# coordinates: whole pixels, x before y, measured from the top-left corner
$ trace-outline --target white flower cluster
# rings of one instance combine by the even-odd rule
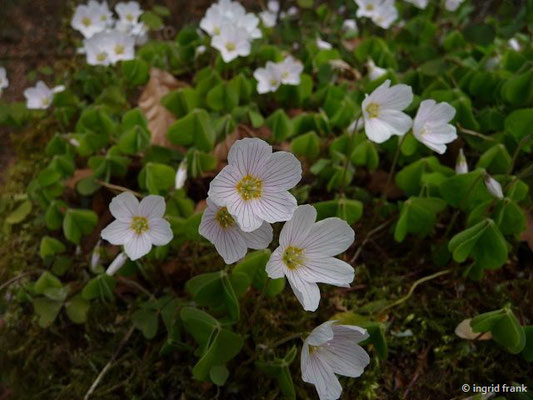
[[[83,48],[79,51],[86,54],[87,63],[91,65],[102,65],[106,66],[124,60],[130,60],[134,58],[135,50],[135,45],[143,44],[147,39],[147,27],[139,19],[143,12],[138,3],[134,1],[117,3],[115,10],[118,16],[116,21],[105,0],[101,3],[91,0],[87,4],[77,6],[70,25],[84,36]]]
[[[295,59],[291,56],[287,56],[282,62],[276,63],[269,61],[264,68],[259,68],[255,70],[254,77],[257,81],[257,90],[260,95],[268,92],[275,92],[279,88],[281,84],[290,85],[300,85],[300,76],[303,70],[303,66],[301,62]]]
[[[448,123],[455,117],[455,109],[446,102],[438,103],[431,99],[422,101],[414,121],[402,111],[409,106],[413,99],[413,94],[410,86],[403,84],[398,84],[391,87],[390,80],[387,80],[365,98],[362,104],[362,110],[366,135],[372,142],[383,143],[394,135],[403,136],[412,128],[416,139],[437,153],[442,154],[446,151],[446,144],[454,141],[457,137],[456,128]]]
[[[1,97],[3,89],[7,88],[9,85],[9,81],[7,77],[7,73],[5,68],[4,67],[0,67],[0,97]]]
[[[200,23],[200,28],[211,36],[211,46],[220,51],[223,61],[227,63],[240,56],[245,57],[250,54],[252,40],[263,36],[259,27],[259,19],[254,13],[247,13],[243,6],[238,2],[230,0],[219,0],[218,2],[210,6]]]
[[[373,21],[373,23],[384,29],[388,29],[398,17],[398,13],[393,0],[355,0],[358,7],[357,14],[356,14],[358,18],[364,17],[369,18]]]
[[[28,109],[47,109],[51,105],[53,100],[54,94],[65,90],[65,88],[62,84],[53,88],[49,88],[43,81],[38,81],[35,87],[28,88],[24,91],[24,95],[26,99],[26,105]]]

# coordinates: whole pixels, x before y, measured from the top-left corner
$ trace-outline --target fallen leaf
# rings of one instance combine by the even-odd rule
[[[153,67],[150,71],[150,78],[138,101],[139,108],[143,111],[148,121],[148,127],[151,133],[151,143],[155,145],[166,146],[171,146],[166,136],[167,129],[176,119],[172,113],[161,104],[161,98],[171,91],[187,85],[175,78],[170,73]]]
[[[271,131],[267,127],[263,127],[256,129],[247,126],[240,123],[236,128],[234,132],[226,136],[225,140],[217,144],[214,150],[214,155],[218,161],[219,169],[222,169],[226,163],[229,150],[234,143],[238,140],[249,137],[255,137],[263,139],[267,138],[271,136]]]
[[[75,169],[73,176],[68,179],[64,182],[65,186],[75,191],[77,183],[81,180],[90,176],[93,174],[93,170],[89,169],[77,169],[76,171]]]
[[[471,320],[470,318],[464,320],[457,326],[455,330],[455,334],[459,337],[463,339],[472,340],[489,340],[493,338],[491,332],[486,332],[482,334],[473,332],[470,324]]]

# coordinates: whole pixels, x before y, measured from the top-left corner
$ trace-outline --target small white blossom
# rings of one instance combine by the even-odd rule
[[[107,276],[112,276],[127,262],[128,258],[128,256],[124,253],[126,252],[120,252],[109,266],[106,271]]]
[[[317,47],[322,50],[328,50],[333,48],[333,46],[328,42],[323,40],[319,37],[317,37],[316,42]]]
[[[415,138],[437,153],[444,154],[446,150],[446,144],[454,141],[457,137],[456,128],[448,123],[455,117],[456,109],[446,102],[438,103],[434,100],[423,100],[419,108],[413,123],[413,133]]]
[[[269,223],[263,222],[259,229],[249,232],[242,231],[232,216],[231,216],[226,207],[218,207],[209,197],[206,201],[208,206],[203,214],[199,229],[200,234],[214,244],[217,251],[223,258],[226,264],[231,264],[236,262],[245,257],[248,248],[255,249],[266,249],[272,240],[273,232],[272,228]]]
[[[264,68],[259,68],[255,70],[253,75],[257,82],[257,93],[262,94],[269,92],[275,92],[280,87],[282,78],[281,70],[278,64],[268,61]]]
[[[376,65],[372,59],[369,59],[366,64],[368,71],[368,75],[371,81],[377,80],[378,79],[387,73],[387,69],[382,68]]]
[[[351,265],[334,257],[348,249],[354,240],[354,231],[344,220],[335,217],[316,222],[317,211],[310,205],[297,206],[293,218],[283,226],[279,240],[279,246],[273,253],[266,267],[267,273],[270,278],[275,279],[286,276],[293,291],[301,304],[306,311],[315,311],[318,307],[320,300],[320,292],[317,283],[326,283],[341,287],[349,287],[354,278],[354,270]]]
[[[358,29],[356,21],[353,19],[347,19],[343,21],[343,30],[349,32],[353,32],[357,33],[358,31]]]
[[[451,12],[456,11],[459,7],[464,1],[465,0],[446,0],[445,2],[445,6],[446,10],[451,11]]]
[[[24,91],[24,95],[27,101],[26,105],[28,109],[47,109],[52,103],[54,94],[62,91],[66,88],[63,85],[57,86],[51,89],[42,81],[38,81],[35,87],[28,88]]]
[[[403,136],[411,127],[412,121],[408,115],[402,112],[413,100],[413,94],[410,86],[403,84],[398,84],[390,87],[390,80],[386,80],[385,82],[373,91],[370,95],[366,97],[362,104],[362,108],[365,126],[365,131],[368,138],[375,143],[383,143],[393,135]]]
[[[429,0],[405,0],[408,2],[412,4],[416,7],[420,9],[424,9],[427,7]]]
[[[458,155],[455,168],[456,174],[464,174],[468,173],[469,170],[467,161],[462,148],[461,148]]]
[[[89,65],[104,65],[114,64],[119,61],[134,59],[135,53],[135,39],[131,36],[118,31],[108,31],[99,33],[84,41],[84,47],[86,51],[86,58]]]
[[[485,177],[485,184],[487,189],[492,195],[500,200],[504,198],[504,196],[501,184],[489,175],[487,174]]]
[[[94,0],[90,0],[88,4],[90,8],[95,10],[95,14],[100,21],[104,23],[107,28],[112,27],[114,23],[113,15],[108,5],[107,1],[99,2]]]
[[[247,32],[240,28],[230,25],[225,25],[220,34],[212,38],[211,45],[216,49],[220,51],[223,61],[227,63],[240,56],[245,57],[249,55],[251,51],[251,44]]]
[[[214,8],[212,6],[207,10],[206,14],[200,22],[200,28],[206,32],[211,36],[215,36],[219,35],[222,31],[223,26],[227,24],[226,18],[221,12],[218,8]]]
[[[281,83],[287,85],[300,85],[300,77],[302,72],[304,68],[302,63],[291,56],[287,56],[282,62],[278,64],[281,74]]]
[[[83,48],[86,56],[86,60],[89,65],[99,65],[106,66],[111,64],[111,57],[109,53],[110,49],[107,38],[108,32],[101,32],[86,40],[85,38]]]
[[[258,26],[260,21],[258,17],[251,13],[247,13],[236,21],[236,26],[247,33],[248,37],[248,40],[257,39],[262,37],[262,33]]]
[[[180,164],[177,171],[175,178],[175,189],[178,190],[182,188],[183,188],[187,178],[187,168],[188,168],[186,159],[184,159]]]
[[[102,251],[101,246],[101,240],[99,240],[93,250],[91,257],[90,264],[90,268],[92,272],[96,272],[97,267],[100,265],[100,260]]]
[[[264,221],[271,223],[290,220],[297,206],[296,199],[288,191],[300,181],[302,171],[300,163],[293,154],[281,151],[272,154],[272,147],[262,140],[255,138],[246,138],[235,142],[228,153],[228,164],[211,182],[208,195],[217,205],[226,207],[244,232],[250,232],[259,228]]]
[[[131,192],[124,192],[112,199],[109,207],[111,214],[117,219],[101,231],[101,237],[114,245],[123,245],[126,253],[131,260],[135,260],[149,253],[153,245],[160,246],[168,244],[172,240],[173,234],[170,228],[170,224],[163,218],[166,206],[163,196],[150,195],[144,198],[140,203]]]
[[[277,21],[277,14],[269,11],[268,10],[264,10],[259,13],[259,16],[264,26],[268,28],[271,28],[275,26]]]
[[[9,82],[7,76],[6,70],[4,67],[0,67],[0,96],[2,95],[2,91],[9,86]]]
[[[128,24],[133,25],[137,24],[140,16],[144,13],[140,6],[138,2],[134,1],[130,1],[128,2],[120,2],[116,4],[115,9],[121,21]]]
[[[96,34],[105,30],[107,26],[107,22],[102,19],[102,13],[100,5],[94,1],[86,5],[79,5],[76,9],[71,22],[71,27],[80,32],[85,38],[89,38]]]
[[[366,17],[371,19],[377,25],[384,29],[388,29],[392,23],[398,18],[398,12],[394,4],[394,0],[355,0],[358,6],[357,17]]]
[[[298,8],[296,6],[292,6],[286,11],[281,11],[280,14],[280,19],[288,19],[286,18],[297,16],[299,11],[298,12]]]
[[[518,52],[521,51],[521,46],[519,42],[516,38],[510,38],[508,42],[509,46],[514,50]]]
[[[370,360],[369,356],[366,352],[358,343],[367,339],[369,336],[366,330],[357,326],[349,325],[336,325],[336,321],[327,321],[314,329],[304,342],[301,354],[301,369],[303,381],[314,385],[321,400],[335,400],[341,397],[342,388],[336,375],[340,375],[355,378],[360,376],[368,365]]]

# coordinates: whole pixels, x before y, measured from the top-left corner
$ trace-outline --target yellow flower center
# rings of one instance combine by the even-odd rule
[[[132,220],[130,227],[130,229],[138,235],[140,235],[150,229],[149,223],[147,218],[142,216],[134,216]]]
[[[221,30],[219,26],[215,26],[217,27],[214,27],[213,31],[214,35],[219,35],[221,32]]]
[[[236,44],[233,42],[227,42],[225,45],[226,49],[229,51],[235,51],[236,49]]]
[[[120,44],[116,44],[114,49],[116,54],[119,55],[120,55],[124,54],[125,50],[124,46]]]
[[[104,52],[100,52],[102,53],[98,53],[96,57],[97,61],[102,62],[106,60],[107,56],[108,55]]]
[[[84,17],[81,22],[82,22],[82,23],[85,27],[89,27],[92,23],[91,19],[87,17]]]
[[[247,201],[253,199],[259,198],[261,196],[263,188],[263,183],[261,180],[254,177],[250,175],[245,175],[241,180],[236,187],[237,191],[241,196],[243,200]]]
[[[291,245],[286,248],[283,254],[282,259],[285,264],[289,269],[293,270],[303,265],[303,249],[296,247]]]
[[[43,106],[46,107],[51,104],[51,99],[48,97],[46,97],[41,100],[43,101],[41,101]]]
[[[129,22],[133,22],[134,18],[135,17],[131,14],[127,14],[126,17],[126,18]]]
[[[216,214],[215,218],[219,225],[224,229],[230,228],[231,227],[235,225],[235,222],[233,218],[229,213],[226,207],[221,207]]]
[[[367,4],[366,6],[366,10],[370,11],[374,10],[374,5],[372,4]]]
[[[283,71],[282,74],[281,73],[283,79],[284,79],[288,78],[289,74],[289,72],[287,71]]]
[[[309,345],[309,354],[311,354],[315,352],[318,348],[318,346],[315,346]]]
[[[278,80],[274,79],[271,79],[270,82],[271,87],[274,87],[278,85]]]
[[[379,115],[379,111],[380,107],[379,104],[374,103],[370,103],[366,108],[366,110],[369,116],[369,118],[377,118]]]

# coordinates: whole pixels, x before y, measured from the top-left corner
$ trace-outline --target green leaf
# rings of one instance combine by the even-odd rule
[[[56,289],[61,289],[62,285],[59,279],[47,271],[44,271],[34,285],[34,292],[37,294],[44,294],[47,289],[55,288]]]
[[[176,171],[173,168],[167,165],[153,162],[148,162],[139,173],[138,178],[139,186],[143,189],[148,190],[149,194],[164,195],[174,188]]]
[[[524,330],[511,310],[506,307],[503,317],[496,321],[491,330],[494,340],[506,348],[506,350],[513,354],[518,354],[525,348],[526,342],[526,338]]]
[[[291,143],[291,149],[293,153],[299,156],[307,158],[311,160],[317,158],[320,152],[320,140],[315,132],[309,132],[293,139]]]
[[[67,249],[63,243],[56,239],[48,236],[44,236],[41,241],[40,248],[40,255],[43,260],[48,257],[53,256],[57,254],[63,253]]]
[[[32,209],[32,204],[30,200],[26,200],[20,204],[15,210],[8,214],[5,220],[5,222],[11,225],[17,224],[23,221],[30,213]]]
[[[142,22],[152,30],[158,30],[162,29],[164,25],[163,21],[160,16],[153,12],[149,11],[146,11],[141,15],[140,20]]]
[[[530,326],[524,326],[523,328],[526,339],[526,343],[524,348],[522,352],[522,355],[526,361],[531,362],[533,361],[533,325],[528,325]]]
[[[524,109],[516,110],[509,114],[505,120],[505,131],[515,138],[517,142],[518,142],[528,135],[531,135],[532,133],[531,127],[533,126],[533,108]]]
[[[268,375],[268,376],[276,379],[285,398],[294,399],[296,398],[296,396],[291,374],[289,368],[297,353],[297,349],[294,345],[285,356],[283,359],[276,358],[272,361],[257,361],[256,363],[257,367]]]
[[[279,143],[290,137],[292,134],[292,122],[283,109],[278,109],[267,118],[266,124],[273,134],[274,140]]]
[[[44,328],[49,326],[56,318],[62,306],[62,301],[56,301],[43,297],[39,297],[32,300],[35,312],[39,317],[39,325]]]
[[[144,85],[148,81],[149,77],[149,66],[147,62],[141,59],[135,59],[133,60],[127,60],[121,62],[121,67],[122,73],[125,78],[127,83],[131,86],[137,86]]]
[[[119,139],[118,143],[118,147],[120,151],[126,154],[136,154],[146,149],[150,144],[150,134],[148,130],[143,128],[139,126],[135,126],[129,130],[124,132]]]
[[[146,339],[150,339],[154,338],[157,333],[158,329],[158,324],[159,320],[158,313],[156,310],[145,308],[141,308],[133,313],[132,318],[132,322],[135,327],[141,331]]]
[[[90,303],[86,300],[80,294],[75,296],[68,300],[65,304],[65,309],[68,316],[74,323],[81,324],[86,322],[87,318],[87,314],[90,307]]]
[[[211,109],[215,111],[223,111],[230,112],[239,105],[239,92],[238,87],[236,83],[228,82],[224,82],[219,84],[213,88],[207,93],[206,102]]]
[[[75,244],[80,244],[81,236],[90,234],[96,226],[98,221],[98,216],[93,210],[72,209],[68,209],[63,220],[63,233],[68,240]]]
[[[379,163],[379,156],[376,148],[374,144],[368,140],[364,139],[356,145],[351,155],[350,161],[356,166],[367,166],[371,170],[375,170]]]
[[[63,213],[67,208],[67,204],[59,200],[53,200],[48,207],[45,213],[45,222],[48,229],[53,230],[57,230],[62,227],[63,217]]]
[[[229,370],[227,369],[225,365],[217,365],[219,366],[215,366],[211,367],[209,374],[211,381],[217,385],[218,386],[223,386],[227,380],[229,376]]]
[[[511,157],[503,144],[497,144],[488,149],[480,158],[476,166],[478,168],[484,168],[492,174],[506,174],[511,165]]]
[[[196,108],[200,107],[201,101],[199,94],[199,90],[192,88],[181,88],[183,89],[176,90],[169,93],[162,98],[161,103],[174,114],[177,118],[181,118],[186,116],[190,112]]]
[[[317,211],[317,220],[320,220],[331,217],[337,217],[345,220],[350,226],[356,222],[362,217],[363,209],[363,204],[357,200],[342,198],[339,199],[320,202],[313,204]]]
[[[494,28],[490,25],[482,23],[467,26],[463,32],[466,39],[467,40],[482,46],[488,46],[493,42],[496,35]]]
[[[501,309],[499,310],[492,311],[485,313],[481,314],[471,319],[470,325],[474,333],[480,333],[492,331],[493,328],[498,321],[505,316],[505,310]]]
[[[487,200],[491,200],[493,198],[487,190],[484,182],[485,172],[482,170],[476,170],[468,173],[453,176],[440,183],[439,190],[442,198],[450,205],[466,210],[470,209]]]
[[[251,283],[256,290],[265,290],[265,286],[266,284],[266,295],[269,297],[273,297],[280,293],[284,288],[286,279],[282,278],[272,280],[268,278],[266,271],[266,264],[267,264],[271,254],[270,250],[267,249],[251,252],[234,267],[233,274],[236,277],[232,277],[233,280],[241,274],[248,276],[248,284]],[[245,289],[240,291],[243,295],[248,285],[239,285]],[[239,297],[239,291],[235,289],[238,297]],[[237,285],[233,284],[234,288]]]
[[[209,116],[205,110],[194,110],[183,118],[177,121],[169,127],[167,134],[169,141],[174,144],[188,147],[194,145],[197,149],[208,152],[213,149],[216,135],[211,123]]]
[[[82,297],[86,300],[90,300],[98,298],[103,300],[106,299],[113,299],[113,290],[116,284],[116,280],[112,277],[105,274],[102,274],[90,280],[87,284],[82,291]]]
[[[396,241],[400,242],[403,241],[407,233],[412,233],[423,237],[429,234],[434,226],[436,221],[436,215],[446,207],[446,203],[441,198],[411,197],[403,204],[399,219],[396,225],[394,236]]]

